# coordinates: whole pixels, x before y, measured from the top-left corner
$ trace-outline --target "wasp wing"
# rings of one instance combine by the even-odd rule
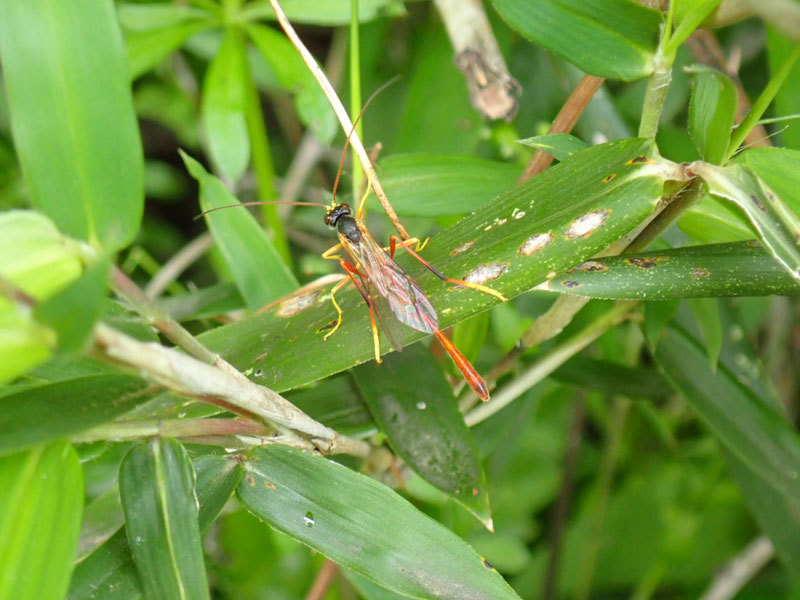
[[[403,348],[403,335],[402,324],[395,316],[388,302],[377,290],[368,277],[364,275],[359,274],[364,289],[372,305],[374,313],[378,322],[379,328],[387,338],[394,349],[401,352]]]
[[[369,286],[388,303],[389,308],[397,320],[412,328],[431,334],[438,330],[438,317],[434,308],[418,284],[388,255],[364,226],[358,223],[358,228],[361,235],[358,243],[352,242],[344,236],[339,236],[342,245],[364,274],[363,279],[369,280]]]

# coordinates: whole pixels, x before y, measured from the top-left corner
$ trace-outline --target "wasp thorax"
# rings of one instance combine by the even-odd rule
[[[350,207],[347,203],[342,203],[335,206],[325,215],[324,220],[325,223],[330,226],[336,226],[340,217],[352,215]]]

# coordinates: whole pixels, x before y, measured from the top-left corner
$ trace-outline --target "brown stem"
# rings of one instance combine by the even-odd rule
[[[560,133],[569,133],[592,98],[604,81],[605,79],[585,74],[579,83],[557,115],[548,131],[549,134]],[[516,182],[520,183],[544,170],[553,162],[553,155],[538,149]]]
[[[326,559],[305,599],[306,600],[322,600],[331,584],[338,569],[338,565],[330,559]]]

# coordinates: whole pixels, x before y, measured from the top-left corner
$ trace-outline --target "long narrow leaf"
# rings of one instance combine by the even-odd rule
[[[15,143],[34,205],[52,218],[63,232],[113,251],[129,243],[139,228],[143,207],[143,171],[142,150],[130,93],[124,48],[111,1],[79,0],[64,2],[57,0],[33,0],[26,2],[0,1],[0,53],[10,108]]]
[[[167,439],[154,439],[146,445],[136,446],[125,458],[120,468],[120,493],[126,518],[127,536],[146,596],[152,598],[200,600],[209,598],[198,520],[198,508],[194,487],[194,474],[191,463],[182,445],[176,441]]]
[[[23,453],[0,458],[0,598],[19,600],[59,600],[64,597],[71,573],[80,526],[83,497],[83,478],[78,456],[70,444],[58,442],[48,446],[40,446]]]
[[[312,456],[290,448],[276,445],[255,450],[251,460],[245,464],[245,476],[237,491],[238,496],[248,510],[271,525],[385,587],[413,598],[489,599],[498,600],[518,597],[495,570],[454,534],[422,513],[382,484],[326,459]]]

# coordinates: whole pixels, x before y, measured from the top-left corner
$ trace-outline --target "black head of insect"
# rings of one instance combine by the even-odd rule
[[[338,232],[348,238],[352,242],[357,244],[360,240],[360,233],[357,226],[356,221],[352,216],[352,212],[350,206],[346,203],[341,203],[333,206],[325,215],[324,220],[327,225],[337,228]]]

